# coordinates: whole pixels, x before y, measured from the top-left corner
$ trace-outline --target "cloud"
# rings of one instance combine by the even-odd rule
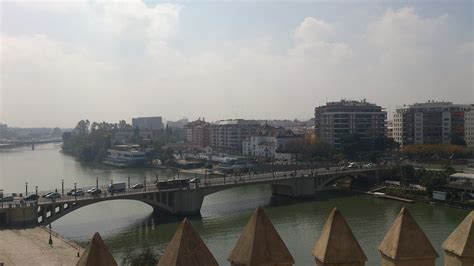
[[[444,15],[432,18],[421,18],[415,11],[414,7],[406,7],[396,10],[388,9],[381,18],[372,23],[368,28],[368,39],[371,44],[373,44],[381,49],[392,49],[417,46],[431,46],[432,43],[439,38],[438,33],[442,32],[441,28],[446,25],[448,19],[448,15]]]
[[[332,36],[334,30],[334,26],[322,20],[317,19],[312,17],[306,17],[303,21],[295,30],[295,36],[299,39],[303,41],[312,42],[317,42],[326,40]]]
[[[275,53],[278,42],[269,36],[258,40],[246,39],[228,46],[222,45],[217,48],[188,55],[173,45],[173,40],[180,37],[181,10],[186,8],[179,5],[163,4],[151,6],[135,0],[126,4],[119,2],[96,2],[82,9],[80,18],[90,27],[83,42],[65,40],[46,35],[2,35],[0,52],[1,96],[0,120],[10,124],[25,125],[73,126],[80,119],[115,121],[141,115],[162,115],[168,119],[205,117],[210,120],[234,117],[253,118],[311,118],[314,107],[328,100],[337,100],[341,98],[366,99],[389,108],[402,104],[436,98],[463,102],[473,97],[473,42],[458,43],[446,37],[445,31],[451,26],[449,16],[421,17],[413,8],[389,9],[367,25],[366,31],[355,33],[356,40],[342,41],[340,29],[351,25],[333,24],[315,17],[302,18],[289,33],[294,42],[286,51]]]

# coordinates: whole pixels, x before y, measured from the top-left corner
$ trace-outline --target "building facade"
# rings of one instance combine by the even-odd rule
[[[162,117],[158,116],[156,117],[144,117],[132,118],[132,126],[134,127],[138,127],[138,129],[143,130],[160,130],[164,129],[164,126]]]
[[[287,154],[292,147],[291,146],[297,143],[302,143],[304,140],[304,135],[298,135],[289,130],[286,130],[282,128],[278,128],[277,130],[273,130],[269,131],[263,130],[259,132],[256,136],[252,136],[242,142],[242,151],[243,155],[265,158],[274,159],[281,158],[283,154]]]
[[[350,135],[357,135],[361,137],[369,137],[382,136],[386,134],[386,122],[387,113],[383,111],[382,107],[375,104],[364,101],[354,101],[342,100],[338,102],[330,102],[323,106],[315,107],[315,131],[316,137],[325,141],[332,147],[339,150],[342,146],[344,138]]]
[[[465,123],[465,141],[468,148],[474,149],[474,105],[471,105],[471,110],[466,112],[465,113],[464,119]]]
[[[188,123],[185,128],[186,128],[186,141],[189,143],[200,146],[201,147],[208,147],[210,144],[210,132],[211,124],[203,120],[199,119],[198,120]]]
[[[398,142],[401,146],[417,144],[447,144],[451,143],[458,144],[462,143],[465,139],[465,113],[473,108],[468,105],[453,104],[452,102],[441,102],[429,101],[425,103],[417,103],[410,105],[397,108],[394,116],[393,129],[394,140]]]
[[[235,119],[237,120],[224,120],[218,121],[210,125],[210,146],[215,150],[233,153],[242,153],[242,141],[253,135],[255,135],[260,124],[258,122],[251,120]]]

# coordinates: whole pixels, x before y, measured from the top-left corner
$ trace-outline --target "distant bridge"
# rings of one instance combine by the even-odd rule
[[[63,142],[63,139],[61,138],[54,138],[52,139],[46,139],[32,140],[18,141],[6,142],[0,143],[0,149],[5,148],[13,148],[27,146],[31,146],[34,151],[35,147],[35,144],[57,143],[62,142]]]
[[[235,187],[258,184],[271,184],[272,194],[301,198],[312,198],[317,191],[327,184],[341,178],[365,175],[378,175],[381,168],[359,169],[322,169],[317,169],[281,172],[274,172],[252,175],[248,175],[214,178],[206,180],[202,179],[200,184],[190,183],[189,188],[159,189],[155,184],[148,184],[142,189],[135,189],[129,188],[122,192],[114,193],[107,192],[105,188],[100,196],[93,196],[87,193],[83,196],[70,196],[64,195],[56,200],[41,198],[36,201],[27,202],[15,200],[3,203],[0,207],[0,222],[6,225],[21,226],[48,224],[75,210],[85,206],[99,202],[118,199],[137,200],[145,203],[153,207],[155,211],[176,215],[199,215],[204,196]]]

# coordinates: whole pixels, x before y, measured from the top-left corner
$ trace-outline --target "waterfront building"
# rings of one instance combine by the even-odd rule
[[[251,120],[236,119],[232,120],[224,120],[218,121],[210,125],[210,145],[214,150],[227,152],[232,153],[242,153],[242,141],[255,134],[260,125],[257,121]]]
[[[450,144],[448,143],[458,144],[462,143],[465,137],[465,113],[471,110],[472,106],[468,105],[454,104],[451,102],[443,102],[429,101],[425,103],[417,103],[397,108],[394,117],[394,140],[398,142],[402,146],[416,144]]]
[[[252,136],[242,142],[242,151],[243,155],[274,159],[279,158],[287,158],[281,156],[281,153],[286,153],[293,146],[304,141],[304,135],[299,135],[295,134],[290,130],[286,130],[283,128],[276,128],[266,125],[254,136]]]
[[[385,122],[387,114],[382,107],[364,100],[360,101],[342,100],[338,102],[330,102],[323,106],[315,107],[315,132],[317,137],[325,141],[332,147],[336,149],[340,149],[344,139],[349,135],[357,135],[361,137],[371,137],[382,136],[386,134],[386,127]]]
[[[162,117],[158,116],[154,117],[142,117],[132,118],[132,126],[137,128],[141,130],[159,130],[164,129],[164,126]]]
[[[474,105],[471,105],[471,110],[465,112],[464,120],[465,124],[464,129],[465,127],[465,140],[467,147],[468,147],[474,150]]]
[[[186,141],[189,143],[200,146],[201,147],[205,147],[209,146],[210,142],[210,132],[211,124],[207,122],[204,120],[198,119],[198,120],[191,122],[186,125]]]
[[[107,149],[107,154],[102,163],[113,166],[120,167],[134,167],[141,166],[145,163],[146,157],[146,153],[142,151],[138,150],[139,145],[117,145],[111,149]]]

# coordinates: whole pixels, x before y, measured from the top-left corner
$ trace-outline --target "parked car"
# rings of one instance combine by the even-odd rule
[[[38,199],[40,197],[36,194],[31,194],[25,197],[24,198],[25,201],[34,201]]]
[[[85,193],[82,189],[78,189],[70,195],[75,196],[81,196],[85,195]]]
[[[94,188],[89,189],[85,192],[90,194],[95,190],[96,190],[95,186]]]
[[[73,189],[71,190],[66,193],[66,194],[70,196],[74,193],[75,190]]]
[[[14,200],[15,199],[11,196],[6,196],[8,197],[0,198],[0,202],[9,202]]]
[[[138,183],[136,184],[135,184],[130,188],[135,189],[143,189],[144,187],[142,184]]]
[[[47,193],[49,194],[45,197],[48,199],[54,200],[60,198],[61,198],[61,194],[57,192],[50,192],[52,193]]]

